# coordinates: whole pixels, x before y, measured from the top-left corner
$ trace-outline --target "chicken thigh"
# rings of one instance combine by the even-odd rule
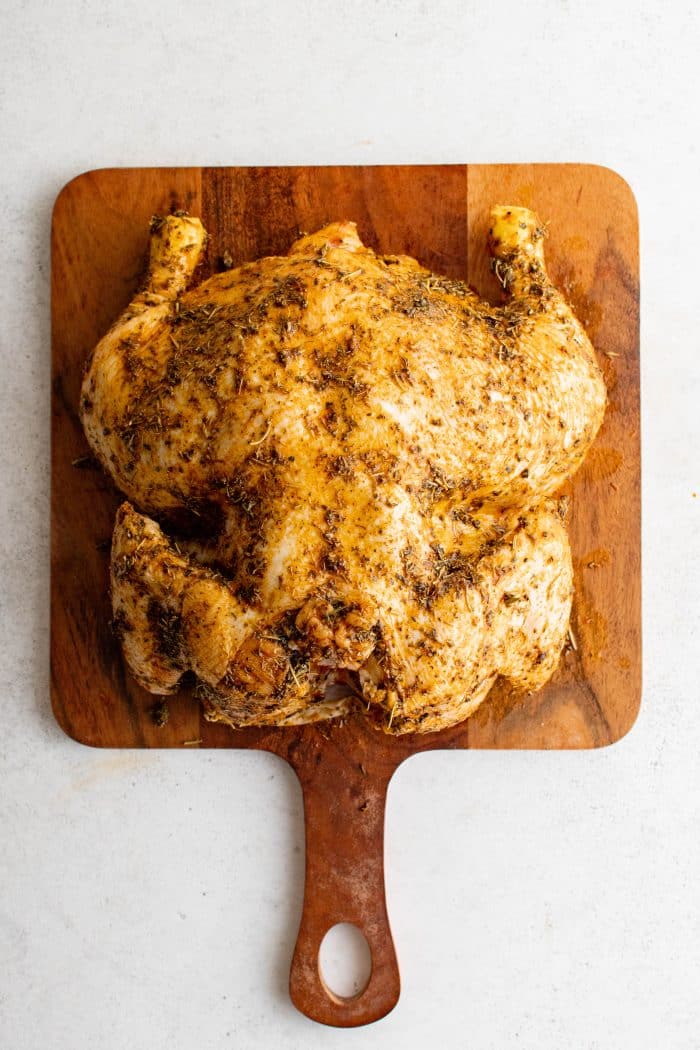
[[[437,731],[474,712],[500,675],[519,690],[537,690],[551,677],[566,637],[572,594],[571,555],[556,493],[580,465],[602,422],[606,391],[587,335],[545,272],[542,226],[525,208],[497,207],[492,212],[490,242],[496,273],[508,295],[504,306],[491,306],[461,282],[437,276],[409,257],[378,254],[362,245],[353,223],[335,223],[294,243],[286,256],[260,259],[186,289],[205,243],[201,222],[181,213],[153,221],[147,283],[92,354],[82,388],[81,415],[90,446],[127,499],[117,515],[112,551],[113,621],[131,670],[144,687],[157,695],[173,692],[186,671],[195,672],[207,717],[237,726],[313,721],[355,710],[392,733]]]

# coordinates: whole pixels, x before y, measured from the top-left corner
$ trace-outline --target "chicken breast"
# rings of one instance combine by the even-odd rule
[[[129,501],[119,510],[111,553],[114,619],[127,661],[141,684],[156,694],[174,691],[186,670],[196,673],[208,717],[236,726],[310,721],[355,710],[390,732],[432,731],[457,723],[478,707],[499,675],[524,691],[539,688],[553,674],[567,632],[572,592],[571,556],[555,494],[579,467],[602,422],[606,392],[590,341],[545,271],[542,225],[526,208],[494,208],[490,238],[496,272],[509,296],[504,306],[490,306],[462,283],[434,275],[408,256],[382,256],[363,246],[352,223],[336,223],[294,243],[287,256],[261,259],[186,289],[205,242],[199,220],[180,214],[154,222],[147,284],[94,351],[82,385],[81,416],[92,449]]]

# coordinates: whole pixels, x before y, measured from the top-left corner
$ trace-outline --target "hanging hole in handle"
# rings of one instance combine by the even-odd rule
[[[330,997],[340,1002],[359,997],[365,990],[369,982],[372,970],[372,957],[370,947],[363,933],[353,923],[343,922],[335,925],[327,931],[320,945],[318,963],[321,980],[326,991]]]

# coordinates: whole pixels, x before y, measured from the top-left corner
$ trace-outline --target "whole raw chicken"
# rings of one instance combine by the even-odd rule
[[[523,207],[495,207],[489,243],[508,302],[498,308],[482,300],[463,283],[436,276],[408,257],[380,255],[362,245],[353,222],[335,223],[295,242],[285,257],[263,258],[186,290],[207,236],[199,220],[180,213],[153,221],[147,283],[93,353],[82,388],[81,415],[90,446],[127,499],[116,516],[111,563],[114,624],[132,673],[147,690],[162,695],[176,690],[185,671],[195,672],[207,717],[236,726],[314,721],[355,710],[392,733],[433,731],[455,724],[475,711],[500,675],[519,690],[534,691],[551,678],[566,637],[572,594],[572,559],[556,493],[580,465],[603,419],[606,391],[588,337],[544,269],[542,225]]]

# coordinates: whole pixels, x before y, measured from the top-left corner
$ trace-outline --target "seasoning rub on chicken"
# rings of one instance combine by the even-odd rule
[[[580,465],[604,418],[605,388],[590,342],[569,306],[547,277],[542,227],[532,211],[500,206],[493,210],[489,245],[508,300],[500,307],[483,301],[463,283],[435,275],[409,257],[377,254],[363,245],[352,222],[335,223],[295,242],[287,255],[251,262],[186,290],[207,237],[199,220],[180,213],[153,221],[148,280],[91,356],[82,387],[81,415],[90,446],[127,500],[116,515],[111,564],[114,623],[127,661],[138,682],[157,695],[175,691],[185,671],[195,672],[208,718],[236,726],[309,722],[354,711],[392,733],[427,732],[453,725],[473,713],[500,676],[518,690],[535,691],[551,678],[567,633],[572,593],[571,555],[556,493]]]

